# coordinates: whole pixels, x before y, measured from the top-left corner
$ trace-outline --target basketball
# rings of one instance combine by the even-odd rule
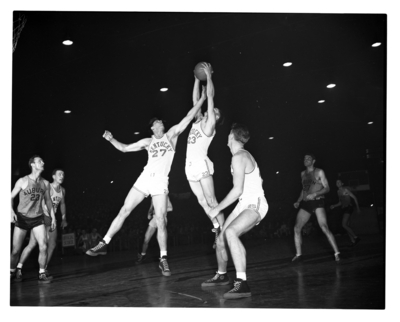
[[[195,67],[194,72],[196,77],[201,81],[206,81],[207,79],[207,77],[203,69],[202,63],[203,64],[207,62],[199,62]],[[211,66],[211,68],[211,73],[213,70]]]

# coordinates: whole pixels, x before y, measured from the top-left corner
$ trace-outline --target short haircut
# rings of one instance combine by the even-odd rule
[[[161,119],[162,118],[154,117],[149,121],[148,128],[148,132],[151,134],[153,134],[153,132],[151,128],[152,128],[154,122],[158,120],[162,121],[164,125],[165,128],[166,126],[166,121]]]
[[[56,175],[57,170],[58,171],[60,171],[64,172],[64,170],[60,168],[55,168],[52,172],[52,176]]]
[[[314,160],[316,160],[315,154],[311,153],[305,153],[305,156],[309,156]]]
[[[35,158],[42,158],[38,155],[34,155],[29,159],[28,163],[29,169],[32,170],[31,164],[34,163],[35,163]]]
[[[233,123],[231,129],[232,132],[236,141],[240,142],[244,144],[247,143],[250,138],[250,134],[248,129],[245,125],[237,123]]]

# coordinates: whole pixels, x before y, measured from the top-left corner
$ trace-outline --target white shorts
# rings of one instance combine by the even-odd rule
[[[240,213],[247,209],[249,209],[253,210],[257,213],[258,213],[260,217],[257,223],[257,226],[259,223],[266,215],[269,207],[266,199],[265,196],[260,196],[258,197],[250,197],[240,198],[238,203],[232,213],[231,213],[229,217],[233,216],[233,219],[237,217]]]
[[[152,216],[154,217],[150,220],[149,225],[150,226],[154,228],[157,228],[157,224],[155,215]],[[167,216],[165,216],[165,223],[167,226]]]
[[[168,190],[168,186],[169,178],[166,176],[153,176],[153,174],[147,173],[142,172],[142,173],[139,177],[134,184],[134,188],[145,195],[146,197],[150,195],[152,196],[159,195],[163,194],[168,195],[169,191]]]
[[[207,156],[206,158],[197,160],[186,160],[185,171],[187,178],[188,181],[193,181],[197,182],[204,178],[208,177],[213,175],[214,171],[213,163]]]

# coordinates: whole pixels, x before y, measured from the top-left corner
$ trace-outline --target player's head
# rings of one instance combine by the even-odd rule
[[[156,117],[154,117],[150,120],[149,125],[149,133],[152,134],[154,134],[157,130],[157,132],[161,130],[163,133],[165,130],[165,126],[164,123],[166,122]]]
[[[64,170],[63,170],[59,168],[55,168],[52,173],[53,181],[59,183],[57,184],[62,184],[64,180],[65,176]]]
[[[222,124],[223,122],[222,114],[221,113],[220,109],[215,107],[214,110],[215,115],[216,119],[216,124]],[[207,110],[204,114],[204,117],[208,117],[208,113]]]
[[[312,153],[306,153],[304,157],[304,164],[306,167],[311,166],[315,163],[316,159],[315,155]]]
[[[336,184],[338,188],[342,187],[344,185],[342,181],[339,179],[337,179]]]
[[[250,134],[248,129],[245,125],[237,123],[234,123],[231,128],[231,131],[229,135],[228,141],[228,145],[229,145],[229,141],[234,140],[239,143],[243,144],[243,145],[247,143],[250,138]]]
[[[31,171],[34,169],[39,170],[43,170],[44,168],[44,162],[40,156],[38,155],[34,155],[29,159],[28,164]]]

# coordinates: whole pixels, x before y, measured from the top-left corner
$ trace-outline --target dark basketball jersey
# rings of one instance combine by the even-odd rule
[[[302,175],[303,195],[303,200],[309,194],[319,191],[324,188],[320,180],[315,177],[315,172],[318,168],[314,168],[314,170],[310,172],[304,171],[304,174]],[[319,198],[317,199],[325,197],[323,195],[318,197]]]
[[[39,216],[43,214],[42,203],[43,198],[44,200],[44,194],[47,189],[45,185],[44,181],[41,177],[38,182],[34,181],[28,176],[26,176],[28,180],[28,186],[24,189],[20,191],[19,196],[19,204],[17,210],[18,212],[27,217],[32,218]]]

